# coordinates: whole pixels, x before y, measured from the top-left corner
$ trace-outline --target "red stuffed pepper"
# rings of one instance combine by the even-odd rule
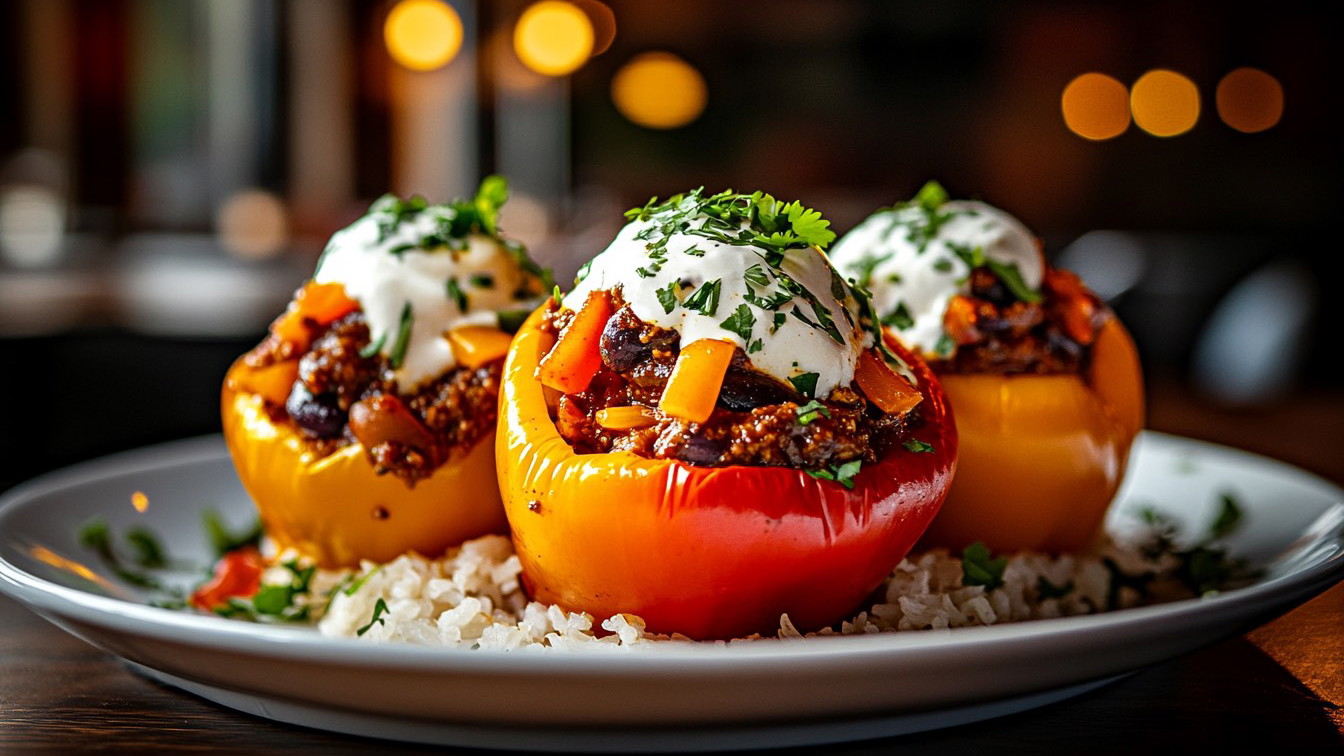
[[[515,338],[503,375],[497,460],[503,497],[526,586],[533,598],[603,617],[620,611],[640,615],[651,630],[700,638],[727,638],[778,630],[783,614],[804,631],[833,624],[857,607],[918,539],[944,499],[957,451],[955,429],[938,383],[922,362],[904,349],[886,350],[864,297],[838,277],[819,248],[835,236],[816,212],[757,193],[705,195],[698,190],[632,211],[617,239],[583,269],[573,292],[533,314]]]

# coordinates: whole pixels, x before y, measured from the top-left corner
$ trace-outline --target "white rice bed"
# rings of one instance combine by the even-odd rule
[[[466,543],[435,560],[409,553],[385,564],[364,563],[359,570],[317,571],[303,600],[310,605],[322,634],[374,643],[403,642],[425,645],[504,649],[620,647],[671,641],[690,642],[689,638],[649,633],[638,616],[622,613],[599,621],[584,613],[567,612],[558,607],[528,600],[519,583],[520,564],[506,536],[487,536]],[[1094,613],[1106,609],[1112,574],[1102,561],[1108,558],[1128,573],[1162,571],[1135,551],[1109,545],[1092,554],[1081,556],[1022,553],[1009,557],[1001,586],[988,590],[979,585],[964,586],[961,560],[939,549],[903,559],[883,584],[881,601],[834,627],[804,635],[784,615],[776,637],[787,638],[943,629]],[[1042,579],[1052,586],[1073,586],[1064,596],[1045,598],[1038,595]],[[1119,607],[1138,605],[1144,598],[1126,587],[1118,592]],[[291,575],[285,568],[272,568],[265,582],[287,583]],[[372,622],[380,599],[386,608]]]

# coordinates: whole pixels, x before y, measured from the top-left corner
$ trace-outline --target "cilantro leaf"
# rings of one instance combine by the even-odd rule
[[[1006,556],[992,559],[989,549],[981,542],[977,541],[966,547],[962,553],[963,584],[969,586],[977,585],[984,586],[986,590],[992,590],[1003,585],[1003,577],[1008,561]]]
[[[680,281],[671,281],[664,287],[655,290],[659,302],[666,314],[670,314],[678,303],[677,294],[680,287]]]
[[[914,319],[903,301],[897,303],[896,307],[889,313],[881,319],[881,323],[886,326],[890,326],[900,330],[907,330],[914,326]]]
[[[916,439],[911,439],[902,443],[903,447],[909,451],[916,453],[935,453],[935,447],[929,443]]]
[[[369,622],[356,631],[358,637],[362,637],[374,624],[385,625],[385,621],[382,616],[388,612],[388,608],[383,598],[379,597],[376,601],[373,613]]]
[[[814,399],[797,408],[796,413],[797,422],[801,425],[807,425],[814,421],[819,417],[831,418],[830,412],[828,406],[819,401]]]
[[[1025,282],[1018,267],[1015,263],[1004,263],[991,259],[986,259],[985,264],[1005,285],[1017,299],[1032,304],[1040,302],[1042,298],[1041,293],[1030,288]]]
[[[789,380],[796,390],[800,393],[809,398],[813,398],[816,390],[816,385],[819,378],[819,373],[813,372],[806,372],[794,376],[790,376]]]
[[[468,312],[469,301],[468,296],[458,283],[455,277],[450,277],[446,280],[445,287],[447,296],[454,302],[460,313],[464,314]]]
[[[721,322],[721,327],[737,335],[749,344],[751,340],[752,330],[756,321],[755,317],[748,305],[742,303],[728,318]]]
[[[683,306],[689,309],[695,310],[706,316],[712,316],[716,314],[720,295],[721,279],[714,280],[704,283],[693,293],[684,300]]]
[[[1211,525],[1209,536],[1210,540],[1221,540],[1237,530],[1241,524],[1243,512],[1235,497],[1230,493],[1225,492],[1220,495],[1221,509]]]
[[[406,301],[400,316],[400,321],[396,338],[389,356],[389,364],[394,370],[400,368],[404,361],[410,338],[414,318],[411,303]]]

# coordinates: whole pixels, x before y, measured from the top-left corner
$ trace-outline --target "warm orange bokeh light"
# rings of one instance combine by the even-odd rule
[[[430,71],[444,66],[454,58],[461,48],[464,34],[461,19],[454,9],[440,0],[401,0],[391,9],[384,26],[384,38],[389,54],[400,65],[415,71]]]
[[[650,52],[636,56],[619,69],[613,79],[611,89],[612,98],[617,108],[627,119],[641,126],[658,129],[670,129],[683,126],[695,120],[704,110],[707,100],[707,84],[698,70],[677,56],[667,52]]]
[[[514,31],[514,49],[520,60],[533,71],[550,76],[562,76],[573,72],[585,63],[593,51],[594,33],[592,23],[586,13],[571,3],[560,0],[544,0],[527,8],[520,17]]]
[[[1130,105],[1134,121],[1138,127],[1154,136],[1167,137],[1183,134],[1193,128],[1197,123],[1201,109],[1199,92],[1193,81],[1181,74],[1166,69],[1155,69],[1141,76],[1131,88]]]
[[[147,511],[149,504],[148,496],[143,491],[136,491],[131,494],[131,502],[133,507],[137,512],[142,513]]]
[[[1066,125],[1073,133],[1090,140],[1105,140],[1118,136],[1127,130],[1130,123],[1129,94],[1124,84],[1109,76],[1099,73],[1085,73],[1075,78],[1065,87],[1061,99],[1061,108]]]
[[[1216,91],[1216,105],[1220,118],[1231,128],[1247,133],[1261,132],[1275,126],[1282,117],[1284,105],[1284,94],[1282,86],[1275,77],[1258,69],[1243,67],[1229,72],[1220,82]]]

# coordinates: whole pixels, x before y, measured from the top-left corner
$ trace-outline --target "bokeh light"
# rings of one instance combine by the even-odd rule
[[[699,117],[706,105],[708,93],[705,79],[697,69],[676,55],[664,52],[647,52],[632,58],[614,75],[611,88],[612,98],[618,110],[629,120],[639,125],[656,129],[670,129],[684,126]]]
[[[585,63],[593,52],[594,38],[593,25],[586,13],[571,3],[560,0],[544,0],[527,8],[520,17],[514,31],[514,49],[520,60],[535,72],[550,76],[562,76],[573,72]]]
[[[461,19],[454,9],[440,0],[401,0],[391,9],[384,26],[384,38],[389,53],[396,62],[410,70],[429,71],[442,67],[451,61],[461,49],[464,34]]]
[[[1284,94],[1282,86],[1275,77],[1258,69],[1243,67],[1229,72],[1219,83],[1216,92],[1216,105],[1220,118],[1231,128],[1247,133],[1261,132],[1275,126],[1282,117],[1284,105]]]
[[[0,188],[0,260],[21,268],[38,268],[54,265],[61,256],[66,218],[66,209],[61,197],[49,188],[33,185],[18,185]]]
[[[1187,132],[1197,124],[1201,109],[1199,92],[1194,82],[1180,73],[1163,69],[1157,69],[1147,72],[1135,82],[1131,90],[1130,101],[1131,110],[1135,124],[1150,135],[1161,137],[1176,136]]]
[[[273,194],[260,190],[246,190],[237,193],[226,199],[216,214],[216,227],[221,245],[230,253],[245,259],[264,259],[275,255],[283,250],[288,240],[288,223],[286,210],[282,201]]]
[[[1099,73],[1085,73],[1072,80],[1065,88],[1061,97],[1061,108],[1066,125],[1073,133],[1090,140],[1104,140],[1113,138],[1125,132],[1130,125],[1129,93],[1124,84],[1112,77]]]
[[[610,48],[616,37],[617,27],[615,14],[609,6],[598,0],[569,0],[586,13],[592,25],[594,36],[593,46],[590,57],[594,57],[603,53]]]

